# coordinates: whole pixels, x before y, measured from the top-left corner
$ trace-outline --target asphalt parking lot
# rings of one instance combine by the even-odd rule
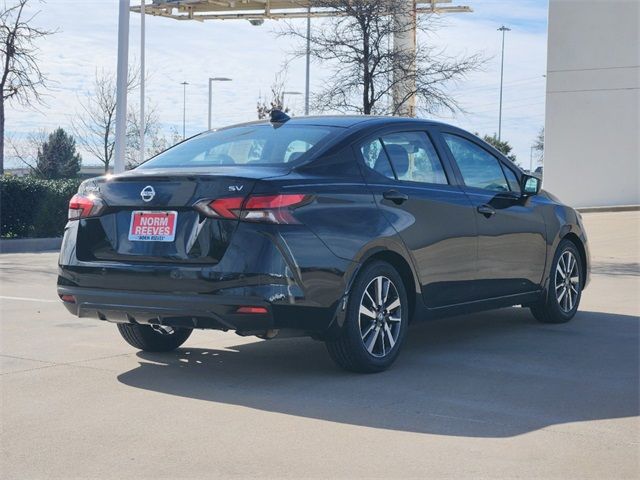
[[[525,309],[515,308],[414,325],[399,361],[386,373],[365,376],[345,373],[333,366],[321,343],[305,339],[261,340],[216,332],[195,332],[182,349],[170,354],[137,353],[120,338],[114,325],[70,316],[56,298],[56,253],[0,255],[1,453],[0,476],[5,479],[59,478],[78,479],[267,477],[272,478],[599,478],[637,478],[640,474],[639,320],[640,310],[640,212],[584,214],[592,248],[593,276],[576,319],[567,325],[540,325]]]

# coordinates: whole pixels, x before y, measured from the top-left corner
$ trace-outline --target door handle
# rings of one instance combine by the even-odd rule
[[[495,215],[496,211],[491,207],[490,206],[485,204],[478,207],[477,206],[477,211],[482,214],[487,218],[491,217],[491,216]]]
[[[402,193],[395,190],[390,190],[383,193],[383,197],[384,199],[393,201],[395,204],[399,205],[405,202],[409,198],[408,195]]]

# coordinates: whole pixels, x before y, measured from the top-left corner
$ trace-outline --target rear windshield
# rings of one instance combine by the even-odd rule
[[[262,125],[235,127],[203,134],[181,143],[149,160],[137,168],[161,168],[198,167],[236,165],[255,165],[259,166],[288,164],[302,159],[305,154],[323,142],[329,134],[336,131],[336,127],[280,124],[280,126]]]

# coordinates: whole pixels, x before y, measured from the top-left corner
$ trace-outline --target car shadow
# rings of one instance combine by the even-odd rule
[[[508,309],[412,325],[401,356],[390,370],[376,375],[361,375],[344,372],[333,366],[322,343],[307,339],[289,339],[255,342],[219,350],[184,348],[168,354],[139,353],[139,367],[118,376],[120,382],[129,386],[162,393],[341,423],[411,432],[474,437],[509,437],[553,425],[582,421],[638,416],[639,412],[638,317],[581,311],[571,323],[562,325],[539,325],[525,308]]]

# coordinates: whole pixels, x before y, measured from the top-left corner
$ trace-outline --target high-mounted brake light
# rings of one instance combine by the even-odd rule
[[[291,209],[304,203],[309,197],[304,194],[279,194],[275,195],[254,195],[247,198],[239,197],[229,197],[216,199],[212,201],[206,200],[196,203],[195,208],[205,215],[210,217],[282,224],[288,224],[299,223],[292,214]]]

